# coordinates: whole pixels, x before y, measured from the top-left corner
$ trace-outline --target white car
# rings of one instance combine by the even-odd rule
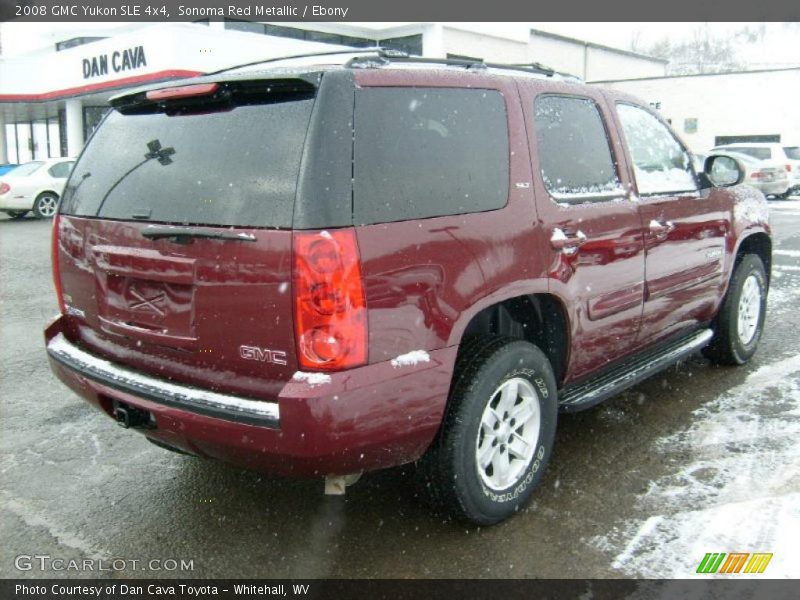
[[[742,167],[745,173],[743,183],[756,187],[766,196],[782,197],[788,195],[789,191],[792,186],[791,180],[783,162],[772,160],[761,160],[753,157],[752,155],[725,149],[721,150],[712,150],[708,156],[724,155],[735,158]]]
[[[789,180],[790,188],[800,188],[800,146],[777,143],[746,143],[742,142],[723,145],[715,147],[709,152],[716,153],[730,151],[748,155],[760,160],[769,161],[780,164],[786,169]]]
[[[0,177],[0,212],[5,212],[13,218],[21,218],[31,210],[37,218],[51,218],[55,215],[59,200],[70,172],[75,162],[75,158],[52,158],[33,161],[23,164]]]

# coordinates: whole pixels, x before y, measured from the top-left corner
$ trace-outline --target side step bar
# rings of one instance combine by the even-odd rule
[[[637,357],[599,375],[567,387],[559,392],[559,408],[564,412],[578,412],[589,408],[617,394],[688,356],[708,345],[714,334],[709,328],[679,338],[657,349]]]

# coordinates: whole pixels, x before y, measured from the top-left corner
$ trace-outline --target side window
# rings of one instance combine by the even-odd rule
[[[731,147],[727,150],[743,153],[753,157],[760,160],[767,160],[772,159],[772,154],[770,148],[752,147]]]
[[[509,180],[509,152],[508,129],[504,97],[498,91],[474,89],[428,88],[366,88],[356,91],[354,163],[354,224],[370,224],[494,210],[503,207],[507,203]]]
[[[696,191],[697,187],[690,156],[677,140],[668,128],[652,115],[643,109],[628,104],[618,104],[617,109],[628,148],[634,164],[634,172],[639,193],[643,195],[660,195]]]
[[[62,162],[54,165],[49,168],[48,172],[52,177],[57,178],[64,178],[68,177],[74,162]]]
[[[593,200],[604,200],[622,196],[624,192],[620,185],[602,118],[595,102],[590,99],[570,96],[540,96],[535,100],[534,115],[539,161],[544,184],[551,196],[557,201],[582,202]]]

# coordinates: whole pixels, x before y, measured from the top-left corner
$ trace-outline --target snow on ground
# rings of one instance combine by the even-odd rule
[[[590,544],[614,556],[612,565],[621,575],[654,578],[731,577],[726,575],[696,575],[697,566],[707,552],[768,552],[774,555],[763,575],[746,575],[739,573],[736,577],[800,578],[800,564],[796,559],[800,541],[800,363],[800,354],[785,356],[752,372],[744,382],[694,412],[692,425],[686,430],[656,441],[651,450],[660,454],[666,464],[673,466],[670,473],[652,482],[648,490],[637,498],[636,510],[646,517],[625,522],[607,534],[588,540]],[[782,282],[769,291],[769,312],[774,315],[793,308],[800,297],[800,279],[797,265],[775,262],[772,276]],[[776,257],[799,258],[800,251],[777,249]]]
[[[797,198],[793,197],[789,200],[783,200],[769,201],[769,206],[770,210],[777,210],[800,211],[800,199],[795,199]]]
[[[794,355],[762,367],[750,374],[743,383],[695,411],[692,425],[686,430],[657,441],[653,450],[662,454],[665,461],[677,465],[674,472],[651,483],[649,489],[637,499],[637,509],[650,516],[643,521],[630,521],[606,535],[593,538],[589,543],[602,550],[616,552],[612,565],[625,575],[652,578],[715,577],[711,575],[695,575],[697,566],[707,552],[770,552],[774,555],[764,574],[751,577],[787,578],[800,576],[797,552],[800,535],[800,424],[800,355]]]

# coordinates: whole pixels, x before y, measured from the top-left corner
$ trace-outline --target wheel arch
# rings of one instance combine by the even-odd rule
[[[44,189],[38,190],[34,196],[34,202],[39,199],[42,195],[47,194],[53,194],[56,198],[60,200],[61,194],[52,189],[46,188]]]
[[[570,350],[570,326],[568,312],[563,302],[557,297],[549,293],[532,293],[511,296],[494,302],[482,308],[471,317],[464,327],[458,343],[469,337],[482,334],[494,334],[527,341],[533,343],[543,352],[550,362],[559,388],[563,382],[567,368]]]
[[[772,251],[772,240],[768,233],[762,230],[758,230],[748,234],[739,241],[736,251],[734,260],[733,269],[734,271],[744,255],[749,254],[756,254],[763,262],[767,277],[767,283],[769,284],[771,277]]]

